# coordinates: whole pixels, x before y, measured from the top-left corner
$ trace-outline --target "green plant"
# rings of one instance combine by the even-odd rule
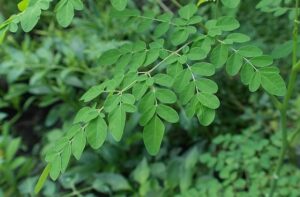
[[[100,148],[106,139],[108,129],[115,141],[120,141],[122,138],[126,120],[130,113],[139,112],[140,116],[139,121],[140,125],[143,129],[143,138],[147,151],[152,155],[156,155],[159,151],[167,123],[177,123],[179,119],[178,111],[184,108],[184,113],[190,118],[196,116],[202,125],[207,126],[213,122],[216,111],[221,103],[216,95],[219,86],[207,77],[214,77],[216,71],[220,72],[224,66],[229,76],[240,75],[241,82],[248,87],[251,92],[255,92],[261,87],[268,93],[281,113],[281,124],[283,147],[278,166],[275,172],[270,195],[272,196],[276,186],[277,180],[288,145],[286,132],[287,110],[300,65],[297,61],[296,55],[298,40],[298,0],[296,6],[293,48],[293,65],[287,90],[277,67],[273,66],[273,60],[270,56],[264,55],[261,49],[254,45],[244,44],[250,40],[246,34],[231,32],[239,28],[240,24],[233,16],[220,16],[219,9],[219,1],[215,4],[211,2],[214,15],[210,20],[199,16],[197,6],[192,3],[179,8],[177,15],[168,12],[164,14],[148,11],[141,14],[139,10],[133,9],[125,9],[128,0],[111,0],[112,5],[120,12],[112,12],[112,15],[138,32],[142,32],[146,35],[143,40],[139,39],[132,40],[115,49],[108,50],[99,58],[99,64],[106,67],[115,65],[110,71],[111,78],[90,88],[81,98],[87,105],[79,110],[74,120],[73,125],[66,133],[65,137],[58,141],[46,155],[46,161],[49,163],[41,179],[42,181],[49,172],[52,179],[56,180],[61,173],[66,171],[72,153],[78,160],[87,144],[96,149]],[[50,1],[22,1],[19,7],[22,12],[10,18],[0,27],[2,38],[8,30],[15,32],[19,22],[24,31],[30,31],[36,24],[42,10],[48,9]],[[63,0],[58,3],[55,10],[57,20],[61,26],[66,27],[71,23],[75,10],[80,10],[84,8],[80,1]],[[239,1],[228,1],[222,0],[222,4],[226,7],[232,8],[238,6]],[[282,103],[275,96],[285,96]],[[35,16],[31,14],[34,10]],[[37,189],[41,186],[40,182]]]

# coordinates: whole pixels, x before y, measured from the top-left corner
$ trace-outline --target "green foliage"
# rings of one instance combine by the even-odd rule
[[[0,91],[0,121],[17,121],[23,113],[36,107],[47,111],[48,116],[36,121],[37,128],[46,132],[50,129],[49,136],[38,133],[49,145],[39,144],[30,151],[46,147],[39,153],[45,158],[46,166],[35,188],[36,177],[31,177],[22,182],[18,188],[22,195],[32,195],[41,191],[44,196],[62,195],[69,190],[74,195],[87,192],[87,196],[106,194],[120,196],[261,196],[269,193],[274,165],[279,153],[278,135],[269,141],[270,130],[279,130],[275,122],[269,125],[267,121],[274,121],[277,115],[266,102],[268,95],[277,103],[288,94],[286,85],[274,60],[291,55],[293,41],[282,42],[282,36],[272,43],[256,37],[259,33],[249,31],[252,27],[234,13],[246,6],[253,6],[253,2],[242,2],[238,0],[199,1],[198,5],[174,1],[174,5],[165,5],[163,1],[145,3],[123,0],[110,0],[111,5],[101,2],[74,0],[39,0],[31,1],[23,0],[18,5],[20,13],[12,16],[0,25],[0,44],[8,32],[17,32],[19,24],[24,32],[29,32],[37,25],[39,20],[46,21],[47,31],[43,29],[29,33],[18,49],[14,48],[17,43],[10,34],[3,46],[0,74],[5,76],[9,88]],[[26,159],[18,164],[12,164],[21,145],[21,138],[10,138],[5,151],[5,168],[0,168],[0,172],[9,167],[4,180],[13,180],[12,175],[20,165],[26,165]],[[284,196],[297,196],[296,185],[299,175],[294,165],[287,165],[280,175],[284,180],[276,194]],[[288,2],[262,0],[256,7],[263,11],[274,12],[277,17],[288,12],[292,15],[295,10],[281,9]],[[218,134],[248,127],[250,120],[256,121],[263,133],[259,133],[250,129],[238,134]],[[248,98],[245,89],[236,82],[237,78],[252,92],[264,89]],[[63,32],[54,25],[53,17],[61,27],[75,26]],[[82,14],[72,23],[75,13],[82,9]],[[7,108],[17,111],[17,116],[13,117]],[[268,108],[268,118],[264,119],[265,113],[262,108]],[[48,175],[53,180],[57,180],[55,184],[46,180]],[[5,183],[5,188],[17,184],[12,182]],[[244,106],[250,103],[255,106],[255,110]],[[294,170],[293,182],[287,183]],[[262,51],[272,51],[272,56],[266,55]],[[141,140],[148,153],[144,155]],[[178,129],[187,131],[178,135]],[[73,156],[80,165],[74,165]],[[40,41],[32,42],[33,37]],[[257,95],[263,97],[259,101]],[[101,10],[96,9],[100,4]],[[253,9],[252,14],[258,13]]]
[[[213,122],[216,112],[220,105],[219,98],[215,95],[219,89],[217,83],[207,78],[212,76],[225,65],[227,73],[232,76],[240,73],[242,83],[249,86],[251,92],[257,91],[261,85],[270,95],[283,96],[286,92],[286,86],[277,69],[272,65],[273,61],[270,56],[263,55],[262,50],[255,46],[243,43],[249,41],[249,37],[241,33],[226,33],[237,29],[240,25],[236,19],[230,16],[226,16],[206,21],[202,32],[197,31],[196,25],[203,22],[203,18],[196,15],[198,10],[195,5],[189,4],[179,9],[178,16],[168,14],[158,15],[152,12],[146,12],[144,16],[137,10],[125,10],[126,1],[111,1],[115,8],[124,11],[115,13],[116,18],[126,18],[131,22],[138,22],[138,31],[149,31],[153,25],[158,26],[154,33],[155,39],[150,44],[140,40],[122,45],[121,47],[109,50],[103,53],[99,60],[99,64],[103,66],[116,66],[114,77],[90,88],[80,99],[89,104],[80,110],[74,120],[74,126],[67,132],[67,136],[62,139],[53,146],[56,148],[47,153],[47,162],[51,163],[50,177],[57,179],[59,173],[64,171],[69,161],[71,153],[79,160],[87,142],[94,148],[100,148],[106,139],[107,129],[115,141],[120,141],[124,134],[125,125],[128,114],[137,112],[141,115],[139,123],[143,128],[143,138],[146,148],[151,155],[156,155],[159,151],[165,130],[165,123],[178,123],[179,117],[175,107],[183,106],[188,118],[196,116],[200,124],[207,126]],[[61,8],[61,13],[67,14],[70,12],[64,11],[73,2],[61,1],[56,8],[58,17]],[[59,17],[67,20],[60,25],[67,26],[72,17],[62,15]],[[229,7],[235,7],[237,4],[231,4],[227,1],[222,2]],[[163,36],[168,34],[172,33],[170,41]],[[243,45],[236,50],[235,43]],[[91,138],[99,136],[99,142]]]

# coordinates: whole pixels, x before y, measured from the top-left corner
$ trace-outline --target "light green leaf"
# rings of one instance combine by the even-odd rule
[[[119,11],[121,11],[125,9],[127,5],[128,0],[110,0],[111,3],[113,7]]]
[[[144,64],[147,54],[147,52],[145,51],[140,51],[142,52],[135,53],[132,58],[132,60],[129,65],[130,65],[130,71],[135,71]]]
[[[203,78],[201,78],[196,81],[196,85],[199,90],[205,93],[215,94],[218,90],[218,88],[217,84],[213,81],[209,79]]]
[[[28,32],[32,30],[35,25],[37,24],[41,14],[41,9],[35,6],[33,7],[29,7],[25,10],[23,15],[20,20],[22,29],[25,31],[23,32]]]
[[[254,57],[261,56],[263,54],[262,50],[257,47],[253,45],[247,45],[249,46],[244,46],[239,49],[238,52],[241,55],[245,57]]]
[[[243,65],[240,73],[241,80],[244,85],[249,85],[249,84],[255,73],[254,68],[248,63],[247,63]]]
[[[165,129],[165,127],[163,123],[158,116],[154,116],[150,122],[144,127],[143,134],[143,140],[147,150],[149,153],[149,154],[154,156],[154,155],[158,154],[160,148],[164,133]]]
[[[168,23],[160,23],[156,28],[155,27],[154,36],[158,38],[159,37],[163,36],[168,31],[170,27],[170,24]]]
[[[104,90],[104,86],[105,87],[102,83],[101,85],[97,85],[92,87],[87,91],[84,94],[80,99],[81,100],[85,101],[83,102],[88,102],[94,99],[100,95]]]
[[[261,82],[261,75],[259,71],[256,71],[251,80],[249,86],[249,90],[252,92],[254,92],[258,90],[260,86]]]
[[[228,60],[226,64],[226,70],[229,75],[232,76],[237,75],[240,70],[242,66],[243,62],[243,57],[237,53],[235,53],[231,55]]]
[[[86,137],[83,131],[79,132],[74,136],[72,143],[72,153],[77,160],[79,160],[81,156],[86,145]]]
[[[139,104],[139,111],[143,113],[144,112],[145,112],[151,107],[154,105],[155,105],[156,98],[154,93],[155,92],[151,91],[147,93],[141,100]]]
[[[265,67],[270,65],[273,64],[273,58],[270,56],[265,55],[261,56],[255,57],[250,60],[252,64],[258,67]]]
[[[122,137],[124,131],[126,118],[126,113],[122,104],[120,104],[113,112],[109,114],[109,129],[113,137],[116,141],[120,141]]]
[[[171,35],[171,40],[172,44],[176,46],[181,44],[185,42],[188,38],[189,36],[189,32],[185,29],[180,29],[178,30]]]
[[[74,124],[82,122],[84,123],[88,122],[93,119],[97,117],[98,115],[98,113],[96,109],[93,109],[89,107],[84,107],[78,111],[75,117],[73,122]]]
[[[201,125],[206,126],[208,126],[214,121],[215,117],[215,110],[202,106],[199,109],[198,113],[197,111],[197,117]]]
[[[166,89],[162,89],[160,88],[158,89],[157,89],[155,93],[156,97],[160,102],[165,103],[175,103],[177,99],[177,98],[174,92],[170,90]]]
[[[196,112],[197,106],[199,103],[197,97],[197,95],[195,95],[186,106],[185,111],[188,118],[192,118],[195,114]]]
[[[147,52],[147,56],[146,59],[144,63],[144,66],[147,66],[151,64],[157,60],[158,59],[160,50],[156,49],[151,49]]]
[[[12,160],[17,152],[20,146],[21,140],[20,138],[16,138],[12,140],[11,140],[7,147],[6,146],[5,158],[8,162]]]
[[[166,121],[171,123],[175,123],[179,121],[179,117],[177,112],[172,108],[166,105],[160,104],[159,104],[156,111],[159,116]]]
[[[105,141],[107,134],[107,125],[105,121],[102,117],[99,116],[98,118],[91,121],[86,128],[87,141],[93,149],[97,149],[101,147]]]
[[[173,83],[173,78],[170,76],[166,74],[160,73],[156,74],[153,78],[154,78],[154,82],[159,85],[167,87],[170,87],[168,88],[172,87]]]
[[[59,5],[56,10],[56,18],[58,22],[62,27],[66,27],[70,25],[74,16],[74,8],[73,4],[71,0],[60,0],[64,2]]]
[[[225,63],[227,61],[229,50],[227,45],[223,44],[219,44],[218,46],[214,48],[211,54],[210,61],[211,59],[212,64],[213,64],[218,68],[222,67]]]
[[[142,115],[140,119],[139,123],[141,126],[145,126],[152,118],[154,115],[156,111],[156,106],[152,105],[154,106],[149,106],[149,107]]]
[[[0,46],[2,44],[5,37],[6,33],[8,29],[8,27],[4,26],[6,27],[0,28]]]
[[[67,168],[71,155],[71,145],[69,142],[63,149],[61,153],[61,171],[62,173],[65,172],[65,171]]]
[[[229,34],[226,38],[226,40],[231,40],[232,42],[241,43],[247,42],[250,41],[250,37],[244,34],[240,33],[233,33]],[[225,40],[224,41],[225,43]]]
[[[240,25],[238,21],[234,18],[230,16],[223,16],[218,19],[216,24],[218,28],[219,27],[222,31],[232,31],[240,27]]]
[[[144,83],[138,83],[134,85],[132,89],[132,93],[135,97],[138,101],[139,100],[143,97],[146,92],[148,88],[148,86]]]
[[[180,17],[184,19],[188,20],[197,12],[197,8],[196,5],[192,4],[188,4],[181,8],[180,9],[178,12]]]
[[[38,194],[44,185],[46,181],[50,171],[51,166],[52,165],[48,164],[47,165],[44,169],[38,180],[38,181],[34,189],[34,193],[37,194]]]
[[[241,0],[221,0],[224,6],[228,7],[229,8],[235,8],[239,5],[240,1]]]
[[[109,95],[106,99],[104,103],[104,110],[109,113],[115,109],[121,101],[121,96],[117,95]]]
[[[187,59],[194,60],[199,60],[204,59],[206,58],[208,53],[207,52],[207,51],[202,48],[199,47],[195,47],[191,49],[187,56],[189,58]]]
[[[83,10],[84,6],[81,0],[71,0],[74,8],[76,10]]]
[[[22,0],[22,1],[18,3],[18,7],[19,11],[23,12],[21,11],[23,11],[28,7],[30,0]]]
[[[134,104],[136,100],[135,99],[134,95],[127,93],[123,94],[122,93],[121,98],[122,102],[128,104]]]
[[[101,65],[110,65],[114,64],[118,60],[121,55],[119,51],[120,50],[114,49],[110,49],[112,50],[109,50],[103,53],[100,58],[99,63]]]
[[[177,76],[173,85],[174,89],[178,92],[180,92],[188,85],[190,81],[192,76],[191,77],[191,72],[187,69],[185,69],[181,71]]]
[[[207,93],[201,93],[197,94],[197,97],[200,103],[205,106],[211,109],[216,109],[220,106],[220,102],[218,98],[215,95]]]
[[[211,76],[215,74],[215,66],[212,64],[204,62],[200,62],[202,63],[197,63],[192,65],[191,68],[191,69],[193,73],[198,75],[201,76]]]
[[[279,96],[283,96],[285,95],[287,90],[286,85],[283,79],[280,75],[280,74],[273,70],[267,69],[260,69],[261,75],[261,84],[264,89],[268,92],[273,95]]]
[[[50,171],[50,175],[51,179],[55,181],[58,178],[61,171],[61,158],[59,154],[57,154],[54,158],[52,162],[50,164],[51,166]]]
[[[180,99],[182,104],[185,105],[192,99],[195,93],[196,87],[195,83],[193,82],[191,82],[181,93],[180,91],[180,95],[179,93]]]
[[[141,185],[142,185],[146,182],[149,177],[150,173],[150,169],[147,162],[146,158],[143,158],[143,159],[135,169],[133,172],[133,179]]]

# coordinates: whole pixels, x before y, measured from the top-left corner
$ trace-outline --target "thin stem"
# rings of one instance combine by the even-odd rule
[[[277,184],[279,177],[280,172],[283,165],[284,159],[289,146],[289,143],[287,133],[287,113],[288,105],[295,87],[298,72],[299,62],[297,64],[297,49],[298,33],[298,29],[299,21],[298,23],[299,13],[299,0],[296,0],[296,6],[295,4],[296,13],[294,22],[293,39],[293,50],[292,65],[292,69],[291,69],[287,92],[284,99],[280,112],[281,116],[280,118],[282,137],[282,144],[281,151],[273,177],[271,184],[271,188],[270,192],[269,197],[273,197],[274,194],[277,187]]]
[[[182,6],[177,0],[171,0],[171,2],[179,8],[183,7]]]
[[[177,50],[173,52],[164,59],[151,69],[146,73],[151,73],[152,72],[163,63],[167,60],[174,55],[178,54],[179,50],[180,51],[191,43],[192,42],[189,42],[187,43],[181,47]]]
[[[171,12],[172,14],[172,12],[169,8],[169,7],[164,4],[163,1],[159,0],[157,0],[157,2],[160,6],[165,12]]]

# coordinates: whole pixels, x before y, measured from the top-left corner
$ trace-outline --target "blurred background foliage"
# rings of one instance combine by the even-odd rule
[[[200,127],[196,120],[189,120],[181,113],[180,123],[168,126],[159,156],[151,157],[146,153],[142,140],[141,128],[137,125],[138,119],[136,113],[128,119],[124,140],[116,144],[110,137],[99,151],[87,149],[80,161],[72,161],[68,171],[56,182],[48,181],[39,196],[54,197],[81,196],[91,197],[96,196],[138,196],[157,197],[161,196],[196,197],[201,196],[205,197],[264,196],[268,193],[270,181],[280,149],[280,137],[278,121],[278,113],[273,107],[267,94],[263,93],[251,94],[234,78],[229,79],[221,70],[215,79],[223,87],[218,93],[223,105],[218,111],[215,123],[208,127]],[[64,29],[57,25],[51,12],[44,12],[41,20],[36,28],[28,34],[20,32],[8,35],[0,51],[0,197],[33,196],[34,185],[44,166],[43,157],[50,143],[60,138],[68,128],[76,112],[83,104],[78,100],[85,90],[111,76],[111,67],[99,67],[97,61],[104,51],[139,38],[147,40],[147,32],[136,33],[137,26],[133,24],[126,26],[118,19],[111,17],[112,9],[108,1],[85,0],[85,10],[78,13],[70,28]],[[243,1],[237,9],[220,8],[221,13],[236,15],[242,25],[240,31],[252,37],[253,42],[263,48],[266,53],[271,54],[285,76],[290,68],[293,6],[293,0],[256,1]],[[289,160],[285,161],[284,167],[280,176],[277,196],[300,196],[300,137],[295,131],[299,130],[300,94],[295,91],[289,114],[289,138],[293,144],[289,150]],[[17,12],[17,0],[0,0],[0,22]],[[161,5],[157,0],[131,1],[129,6],[145,10],[159,10]],[[211,3],[204,3],[199,8],[203,17],[210,18],[213,14]],[[173,0],[164,0],[164,4],[174,11],[178,9]],[[190,1],[183,0],[178,2],[183,5]]]

